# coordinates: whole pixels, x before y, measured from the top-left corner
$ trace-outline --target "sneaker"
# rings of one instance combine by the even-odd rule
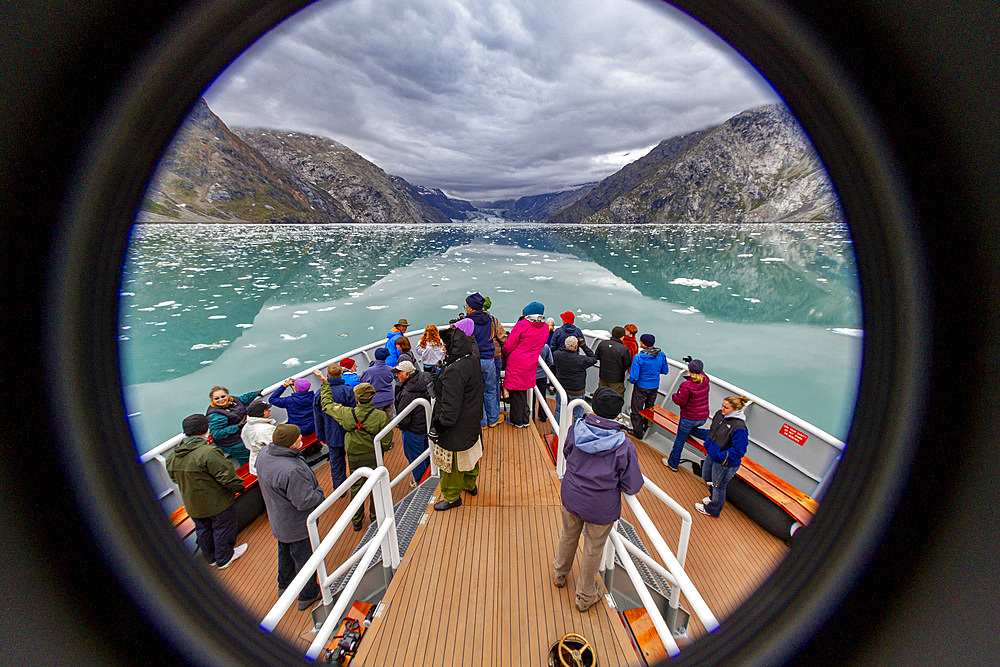
[[[462,505],[461,497],[452,502],[446,500],[442,500],[438,502],[434,505],[434,510],[439,511],[446,511],[453,508],[458,507]]]
[[[355,532],[361,531],[362,529],[362,524],[360,523],[356,524],[352,523],[352,527]]]
[[[709,504],[711,501],[710,497],[706,497],[702,499],[702,503],[705,505]]]
[[[700,513],[713,518],[718,518],[708,513],[705,507],[702,503],[695,503],[694,508]]]
[[[321,599],[322,596],[320,592],[316,592],[318,593],[310,600],[298,600],[297,607],[299,611],[304,611],[316,602]]]
[[[515,424],[513,425],[517,428],[526,428],[531,424],[529,423],[525,423],[523,424]]]
[[[677,472],[679,471],[679,467],[669,466],[671,465],[667,464],[668,469],[669,469],[673,472]]]
[[[498,426],[505,421],[505,417],[502,413],[498,418],[496,422],[489,424],[489,428],[492,428]]]
[[[222,565],[218,565],[219,569],[225,569],[246,552],[249,544],[245,543],[238,546],[234,548],[233,554],[230,560]]]

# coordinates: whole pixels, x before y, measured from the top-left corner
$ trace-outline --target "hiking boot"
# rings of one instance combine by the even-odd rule
[[[498,426],[506,420],[505,416],[502,413],[495,422],[488,425],[490,426],[487,427],[492,428]]]
[[[221,569],[225,569],[246,552],[249,544],[245,543],[235,547],[231,559],[224,564],[217,566]]]
[[[473,490],[468,490],[467,493],[472,496],[476,496],[478,493],[478,486],[474,486]]]
[[[557,575],[553,572],[552,579],[553,583],[556,587],[561,588],[565,587],[566,583],[566,575]]]
[[[304,611],[316,602],[320,600],[322,596],[320,592],[317,592],[313,598],[309,600],[299,600],[297,604],[297,609],[300,611]]]

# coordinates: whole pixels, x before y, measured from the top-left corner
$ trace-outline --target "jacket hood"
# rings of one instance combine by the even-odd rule
[[[732,412],[724,417],[726,419],[738,419],[746,421],[746,417],[743,409],[739,409]]]
[[[642,353],[648,354],[652,356],[655,356],[659,354],[661,350],[656,347],[645,347],[640,350],[641,354]]]
[[[274,418],[254,417],[247,417],[247,424],[276,424],[276,420]]]
[[[207,445],[207,440],[198,436],[187,436],[179,444],[175,446],[174,451],[176,456],[182,456],[191,452],[200,446]]]
[[[465,316],[472,320],[475,324],[480,325],[490,324],[492,320],[490,315],[482,311],[475,311]]]
[[[447,355],[453,360],[471,354],[473,350],[473,340],[458,329],[455,334],[450,336],[450,340],[447,346]]]
[[[626,439],[625,433],[619,429],[623,426],[613,420],[599,417],[588,413],[584,419],[577,421],[574,425],[575,446],[586,453],[595,454],[610,451],[622,444]]]

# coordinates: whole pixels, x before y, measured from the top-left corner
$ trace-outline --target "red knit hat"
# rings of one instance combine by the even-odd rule
[[[338,362],[341,367],[348,369],[352,369],[356,368],[356,364],[352,358],[346,358]]]
[[[568,311],[561,314],[560,316],[563,322],[572,324],[575,320],[575,316],[573,312]]]

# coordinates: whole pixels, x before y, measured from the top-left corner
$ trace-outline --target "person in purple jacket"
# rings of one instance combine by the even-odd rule
[[[315,424],[312,406],[315,394],[311,389],[311,382],[305,378],[294,379],[288,378],[271,395],[268,401],[271,405],[285,409],[287,413],[287,423],[297,425],[304,437],[315,432]],[[286,397],[281,396],[290,385],[293,389],[293,393]]]
[[[391,422],[394,416],[393,404],[394,398],[394,378],[391,367],[387,365],[387,360],[390,356],[388,350],[383,347],[375,350],[374,355],[375,359],[370,363],[368,367],[360,376],[360,382],[371,384],[376,393],[372,402],[375,407],[384,411]]]
[[[601,387],[594,392],[592,404],[594,412],[575,422],[568,434],[564,449],[566,468],[561,487],[563,528],[553,565],[553,584],[558,587],[564,587],[578,547],[580,532],[584,533],[584,543],[575,592],[575,604],[578,610],[585,611],[600,599],[599,564],[608,535],[621,514],[621,493],[633,495],[643,487],[643,479],[634,445],[625,435],[625,426],[614,420],[620,413],[625,400],[610,387]]]
[[[702,360],[694,359],[688,363],[688,374],[676,392],[672,396],[672,401],[680,407],[680,415],[677,432],[667,464],[674,473],[678,471],[682,449],[689,435],[704,439],[709,432],[705,429],[700,428],[706,421],[710,413],[709,404],[710,378],[704,372],[704,366]]]

